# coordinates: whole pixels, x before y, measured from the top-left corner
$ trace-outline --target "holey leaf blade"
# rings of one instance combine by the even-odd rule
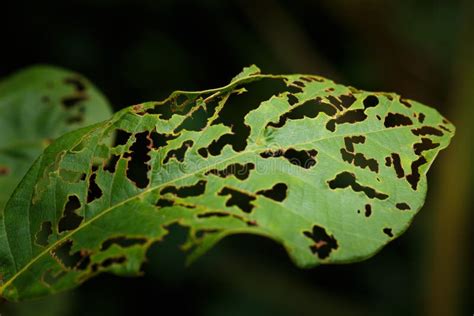
[[[308,267],[328,263],[348,263],[368,258],[404,231],[423,204],[426,192],[426,173],[439,151],[447,146],[455,128],[435,110],[414,101],[401,99],[397,94],[363,92],[313,75],[262,75],[252,66],[225,87],[199,92],[175,92],[165,101],[139,104],[118,112],[110,120],[67,134],[50,145],[32,167],[9,201],[0,223],[0,253],[3,296],[10,300],[26,299],[71,288],[99,273],[107,271],[120,275],[138,275],[148,247],[164,238],[170,225],[175,224],[189,228],[189,236],[184,248],[190,251],[190,260],[197,258],[225,236],[244,233],[266,236],[283,245],[297,266]],[[115,146],[109,146],[105,140],[115,132],[118,136]]]
[[[5,78],[0,81],[0,212],[2,212],[5,205],[13,191],[35,160],[51,141],[67,132],[110,118],[112,113],[107,101],[97,89],[84,77],[76,73],[53,66],[39,65],[23,69]]]

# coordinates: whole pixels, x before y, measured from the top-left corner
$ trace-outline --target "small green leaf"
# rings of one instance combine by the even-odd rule
[[[0,213],[13,191],[34,161],[49,143],[66,132],[110,118],[111,110],[105,98],[83,77],[75,73],[54,67],[48,66],[35,66],[23,70],[12,75],[0,82]]]
[[[435,110],[414,101],[401,99],[397,94],[365,92],[334,83],[324,78],[310,75],[262,75],[254,68],[246,70],[225,87],[201,92],[175,92],[165,101],[140,104],[120,111],[107,121],[69,133],[52,143],[34,164],[9,201],[0,223],[0,273],[2,277],[1,294],[9,300],[20,300],[57,292],[74,287],[95,275],[106,271],[121,275],[137,275],[151,243],[164,239],[170,225],[176,224],[189,228],[189,237],[183,249],[191,251],[189,261],[196,259],[227,235],[245,233],[266,236],[282,244],[298,267],[311,267],[319,264],[355,262],[368,258],[405,231],[423,204],[427,189],[426,173],[439,151],[447,146],[454,133],[454,127]],[[115,132],[119,137],[112,148],[106,140]]]

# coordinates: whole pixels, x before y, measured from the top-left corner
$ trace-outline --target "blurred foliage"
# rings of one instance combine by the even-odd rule
[[[101,0],[50,2],[19,0],[8,4],[10,8],[0,21],[2,40],[0,77],[34,63],[50,63],[73,69],[87,76],[111,99],[116,109],[145,100],[161,99],[177,86],[191,91],[224,84],[245,65],[256,63],[268,73],[304,72],[325,75],[367,90],[396,91],[407,97],[436,106],[462,130],[464,121],[454,117],[456,108],[474,109],[473,100],[458,104],[452,96],[453,87],[459,86],[459,72],[471,71],[457,60],[464,43],[474,36],[474,30],[468,26],[464,36],[460,35],[463,16],[472,11],[472,1],[446,0],[397,1],[393,0],[332,0],[310,1],[268,0],[256,2],[207,0],[203,1]],[[412,229],[374,258],[359,264],[321,267],[305,271],[295,270],[280,247],[257,237],[237,237],[226,240],[201,261],[185,269],[182,254],[173,246],[177,244],[170,235],[168,247],[158,256],[152,256],[146,271],[161,271],[140,279],[119,279],[105,274],[66,296],[17,305],[3,304],[0,309],[6,315],[55,315],[47,308],[65,308],[59,315],[135,315],[138,306],[162,312],[166,310],[194,315],[304,315],[327,314],[401,315],[442,314],[442,304],[458,308],[452,315],[465,315],[473,312],[474,258],[472,220],[472,194],[465,196],[465,227],[450,227],[442,231],[447,237],[464,228],[464,241],[454,240],[463,256],[464,270],[452,265],[451,255],[443,257],[445,264],[441,269],[431,269],[443,254],[433,250],[440,245],[449,250],[453,239],[435,237],[438,231],[435,225],[443,225],[444,219],[434,220],[434,214],[447,216],[457,210],[451,207],[438,211],[433,196],[439,192],[456,190],[456,185],[444,186],[442,173],[431,177],[428,202],[415,220]],[[430,270],[447,277],[442,281],[460,289],[454,298],[427,295],[433,287],[443,289],[446,284],[433,281]],[[456,137],[472,140],[472,135],[459,132]],[[293,51],[284,45],[289,42],[295,43]],[[459,278],[449,278],[453,271],[460,274]],[[434,165],[434,171],[442,164],[441,160]],[[175,303],[178,296],[182,303]]]

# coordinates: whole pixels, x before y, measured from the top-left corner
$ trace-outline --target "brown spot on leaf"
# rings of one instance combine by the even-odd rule
[[[10,173],[10,169],[8,167],[4,166],[0,166],[0,176],[5,176],[9,174]]]

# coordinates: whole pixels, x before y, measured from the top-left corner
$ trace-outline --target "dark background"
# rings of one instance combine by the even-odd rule
[[[146,314],[233,315],[470,315],[474,312],[474,255],[472,221],[472,125],[474,102],[474,1],[434,0],[345,0],[299,1],[279,0],[229,1],[209,0],[193,1],[97,0],[52,2],[18,0],[0,5],[0,78],[30,64],[45,63],[66,67],[84,74],[102,90],[116,109],[141,102],[162,99],[174,90],[201,90],[224,85],[245,66],[256,63],[266,73],[315,73],[367,90],[393,91],[436,107],[457,125],[458,130],[452,146],[440,155],[429,175],[429,192],[426,204],[408,231],[371,259],[357,264],[319,267],[309,270],[300,270],[294,267],[281,247],[263,238],[248,236],[230,237],[189,268],[184,268],[183,255],[175,246],[184,239],[184,231],[175,230],[165,243],[151,249],[145,276],[140,278],[120,278],[109,275],[99,276],[76,290],[38,301],[0,306],[1,315],[133,315],[146,310]]]

